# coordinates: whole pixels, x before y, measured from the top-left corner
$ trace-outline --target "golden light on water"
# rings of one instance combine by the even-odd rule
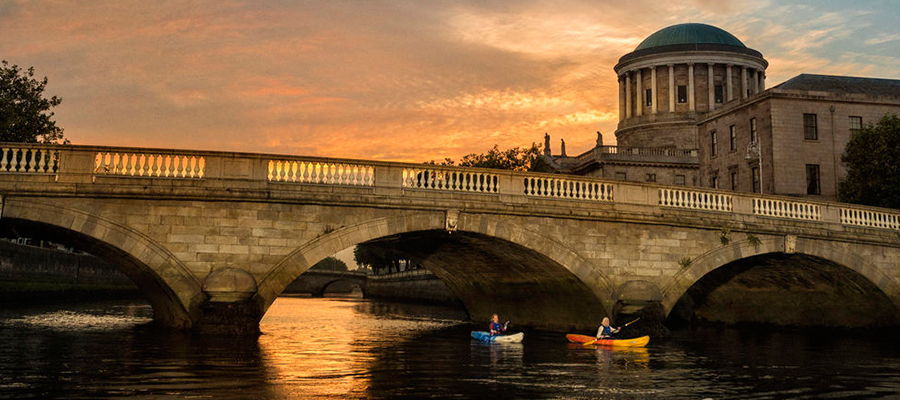
[[[268,378],[275,391],[275,397],[297,398],[300,392],[304,398],[365,398],[378,355],[376,348],[400,341],[407,340],[419,333],[452,325],[454,322],[387,318],[371,312],[359,304],[359,299],[352,300],[280,297],[270,307],[261,323],[262,334],[259,339],[261,359],[268,369]]]

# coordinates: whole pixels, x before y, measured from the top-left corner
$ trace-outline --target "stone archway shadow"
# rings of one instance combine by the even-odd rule
[[[71,244],[96,256],[109,261],[127,275],[144,294],[154,310],[154,320],[162,325],[178,329],[187,329],[192,327],[199,317],[201,305],[207,300],[201,289],[201,284],[173,254],[149,237],[126,226],[82,210],[56,205],[50,205],[23,198],[3,198],[2,219],[23,225],[25,229],[33,229],[37,233],[49,236],[48,239]]]
[[[456,240],[452,245],[465,247],[466,241],[477,241],[480,246],[491,246],[490,241],[496,241],[500,245],[519,249],[524,253],[528,253],[533,260],[544,260],[541,265],[549,269],[558,270],[555,277],[564,269],[570,280],[578,282],[582,295],[587,293],[592,299],[583,303],[585,309],[590,309],[600,318],[608,311],[601,301],[609,299],[613,291],[612,285],[589,261],[567,246],[540,233],[500,218],[477,214],[460,214],[456,232],[446,234],[446,214],[442,212],[419,212],[393,217],[374,219],[352,226],[342,228],[319,237],[303,245],[288,255],[261,281],[255,299],[264,313],[277,297],[290,283],[318,261],[346,248],[362,243],[382,238],[419,232],[428,232],[432,235],[444,234]],[[424,264],[447,283],[455,293],[454,284],[462,280],[453,276],[455,270],[432,263]],[[525,298],[530,295],[549,297],[532,281],[522,294]],[[550,283],[559,287],[562,278]],[[581,304],[567,304],[571,308],[579,308]],[[473,319],[481,315],[472,315],[471,306],[467,304]],[[478,290],[490,285],[484,284]]]
[[[895,307],[900,311],[900,286],[881,270],[861,257],[832,242],[787,236],[761,239],[755,244],[748,240],[739,241],[710,250],[691,261],[690,265],[673,276],[662,288],[662,304],[667,316],[690,287],[713,270],[745,258],[773,253],[785,253],[800,254],[819,258],[847,268],[867,279],[890,298]]]

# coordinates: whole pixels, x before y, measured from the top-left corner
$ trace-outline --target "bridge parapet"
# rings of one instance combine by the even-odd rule
[[[17,175],[15,182],[28,182],[32,176],[36,183],[47,182],[46,176],[59,183],[94,183],[101,178],[103,183],[128,185],[129,179],[148,179],[151,185],[154,180],[200,182],[182,185],[186,187],[234,188],[257,189],[276,184],[312,185],[326,187],[354,187],[375,189],[374,193],[408,195],[418,191],[425,193],[462,193],[481,197],[484,205],[492,202],[518,204],[526,203],[529,198],[543,198],[577,202],[586,207],[597,202],[651,207],[659,209],[682,209],[752,218],[779,219],[853,227],[900,230],[900,211],[789,197],[618,181],[525,172],[318,157],[298,157],[261,154],[117,147],[0,143],[0,175]],[[48,190],[42,184],[31,189],[38,192]]]
[[[8,144],[8,147],[0,147],[0,173],[54,174],[57,172],[57,166],[59,158],[59,153],[56,149],[39,147],[22,147],[17,144]]]

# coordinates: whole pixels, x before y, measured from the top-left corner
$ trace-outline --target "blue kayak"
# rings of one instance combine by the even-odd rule
[[[483,341],[487,343],[517,343],[521,342],[524,338],[524,333],[519,333],[508,335],[499,335],[491,336],[489,332],[483,331],[472,331],[471,334],[472,338]]]

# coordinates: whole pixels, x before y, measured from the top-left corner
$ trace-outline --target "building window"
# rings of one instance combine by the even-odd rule
[[[646,182],[655,182],[657,181],[656,176],[656,174],[646,174]]]
[[[681,85],[677,87],[677,91],[678,103],[686,103],[687,101],[687,90],[686,86],[682,85]]]
[[[817,129],[817,121],[816,114],[803,114],[804,126],[804,140],[818,140]]]
[[[677,185],[685,185],[686,180],[685,179],[685,175],[675,175],[674,178],[674,184]]]
[[[713,130],[710,134],[711,143],[710,154],[711,152],[711,157],[716,157],[717,155],[717,133]]]
[[[760,180],[759,167],[753,167],[751,170],[752,180],[753,192],[756,193],[760,193]]]
[[[738,173],[736,170],[732,170],[731,172],[730,170],[731,186],[731,190],[733,191],[737,191],[738,187]]]
[[[724,100],[724,96],[723,87],[722,85],[715,85],[714,90],[715,103],[721,104]]]
[[[717,189],[719,187],[718,178],[717,176],[712,176],[710,179],[710,184],[711,188]]]
[[[736,151],[737,147],[736,140],[736,136],[735,125],[730,125],[729,128],[729,132],[730,150],[732,151]]]
[[[851,135],[854,135],[858,133],[862,128],[862,117],[860,116],[849,116],[849,128]]]
[[[807,194],[811,194],[816,195],[821,194],[819,171],[819,165],[815,165],[807,164],[806,167],[807,189]]]
[[[618,180],[625,181],[626,179],[626,172],[616,172],[615,175],[615,179]]]
[[[756,118],[750,118],[749,123],[750,121],[750,139],[751,143],[757,143],[758,138],[757,135],[757,129]]]
[[[653,98],[652,89],[646,89],[645,94],[645,105],[648,106],[652,106],[652,102]]]

